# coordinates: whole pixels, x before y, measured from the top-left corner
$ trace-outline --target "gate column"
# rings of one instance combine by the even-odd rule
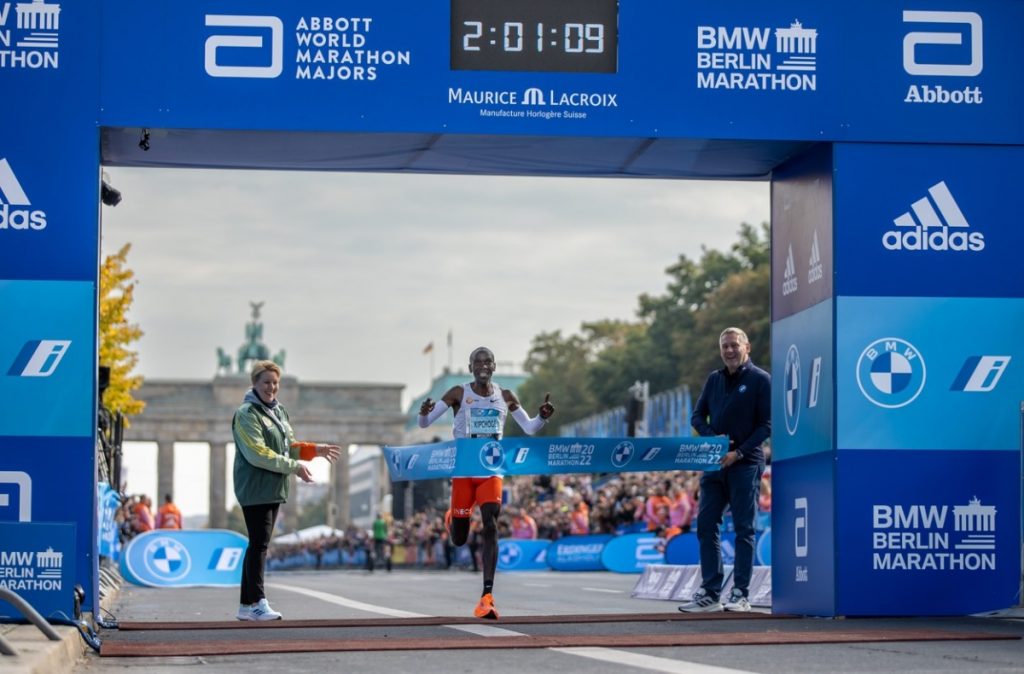
[[[227,524],[226,497],[226,442],[210,442],[209,469],[209,487],[208,528],[226,528]]]

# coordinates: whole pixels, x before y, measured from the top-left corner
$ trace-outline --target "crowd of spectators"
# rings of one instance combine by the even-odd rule
[[[511,477],[504,480],[508,497],[499,520],[499,537],[504,538],[535,538],[553,540],[572,535],[600,534],[618,534],[649,531],[667,539],[695,528],[700,473],[689,471],[648,473],[625,473],[598,477],[585,474]],[[449,568],[456,565],[478,567],[477,541],[480,524],[478,514],[474,515],[469,540],[464,549],[455,550],[449,543],[443,520],[446,502],[436,502],[409,518],[390,522],[392,560],[394,564],[430,568]],[[370,532],[357,527],[349,527],[343,536],[332,536],[302,543],[270,546],[270,559],[281,559],[299,554],[313,554],[318,564],[327,552],[339,551],[341,559],[350,561],[350,565],[362,565],[374,546]],[[760,509],[765,512],[771,509],[770,468],[762,479]]]

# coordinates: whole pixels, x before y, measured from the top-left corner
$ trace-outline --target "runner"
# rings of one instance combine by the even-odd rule
[[[418,423],[421,428],[426,428],[451,408],[454,414],[453,431],[454,438],[489,437],[498,439],[502,437],[506,417],[509,413],[527,435],[534,435],[556,411],[547,394],[537,417],[531,418],[521,406],[514,393],[500,388],[490,380],[495,370],[494,356],[489,348],[479,347],[470,354],[469,366],[474,382],[452,387],[436,404],[429,397],[421,405]],[[498,553],[497,519],[500,513],[502,497],[502,478],[498,476],[453,478],[450,506],[445,518],[452,545],[461,546],[467,542],[474,505],[479,506],[482,520],[481,545],[483,568],[483,593],[473,613],[478,618],[499,619],[492,595]]]

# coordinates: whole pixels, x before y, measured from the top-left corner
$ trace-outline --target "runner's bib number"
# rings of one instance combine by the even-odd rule
[[[470,415],[468,421],[468,432],[470,436],[496,436],[502,433],[501,424],[500,410],[492,408],[487,409],[470,409]]]

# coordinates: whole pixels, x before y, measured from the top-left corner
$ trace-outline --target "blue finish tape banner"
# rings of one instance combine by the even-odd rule
[[[546,559],[550,541],[546,539],[501,539],[499,543],[498,558],[498,568],[503,571],[527,571],[548,570],[549,566]]]
[[[241,580],[242,560],[249,541],[244,536],[229,530],[154,530],[137,536],[126,545],[121,559],[120,570],[125,578],[135,584],[154,587],[226,586],[238,586]]]
[[[74,590],[76,565],[75,524],[0,522],[0,586],[16,593],[45,618],[73,619],[74,615]],[[20,611],[7,602],[0,601],[0,621],[25,620]]]
[[[684,470],[707,471],[717,470],[719,460],[726,450],[728,442],[727,437],[646,438],[509,438],[499,441],[487,439],[460,439],[430,444],[383,448],[391,476],[392,481],[420,480],[459,477]]]
[[[615,537],[610,534],[582,536],[568,536],[552,542],[548,550],[547,557],[548,565],[553,569],[559,571],[600,571],[605,569],[601,559],[604,546]]]

